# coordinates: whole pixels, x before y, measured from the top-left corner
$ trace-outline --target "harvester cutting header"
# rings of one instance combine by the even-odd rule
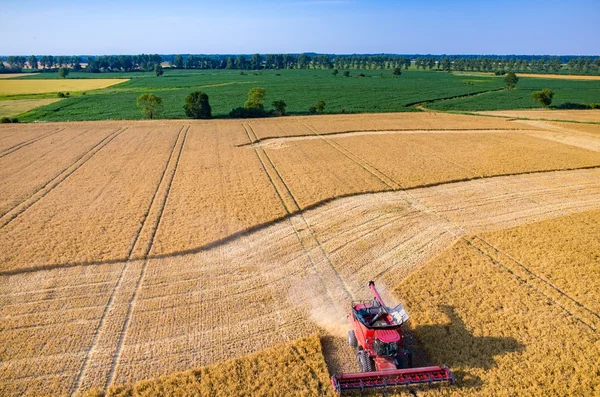
[[[456,383],[453,374],[446,366],[442,367],[437,366],[412,368],[412,354],[404,345],[404,337],[401,325],[410,318],[402,305],[391,308],[387,307],[375,287],[374,282],[370,281],[369,286],[374,295],[373,301],[353,301],[351,311],[348,318],[353,329],[348,332],[348,343],[356,349],[356,357],[362,372],[337,375],[332,376],[331,381],[334,389],[339,395],[343,390],[416,384],[425,383],[443,382]]]

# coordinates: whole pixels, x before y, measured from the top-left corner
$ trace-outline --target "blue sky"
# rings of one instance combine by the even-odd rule
[[[177,1],[137,0],[133,1],[3,0],[0,9],[0,54],[7,55],[51,54],[56,55],[83,54],[194,53],[296,53],[301,52],[344,53],[496,54],[561,54],[600,55],[600,8],[597,0],[553,1],[501,0],[489,1],[464,0],[456,1],[426,0],[399,1],[389,0],[279,0],[247,1],[231,0],[211,1],[193,0]]]

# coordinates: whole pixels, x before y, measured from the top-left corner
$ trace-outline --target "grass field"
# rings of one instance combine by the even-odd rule
[[[13,79],[4,79],[0,80],[0,95],[9,96],[13,96],[24,94],[36,94],[62,92],[73,92],[105,88],[117,84],[122,83],[127,80],[110,78],[111,79],[71,79],[35,80]]]
[[[124,393],[170,387],[185,382],[211,390],[217,371],[204,369],[208,385],[193,372],[143,383],[139,381],[236,359],[220,366],[234,387],[261,388],[257,383],[238,383],[259,373],[277,379],[297,379],[290,388],[306,382],[305,394],[327,393],[316,345],[308,341],[306,364],[293,341],[318,333],[324,336],[323,353],[330,372],[357,370],[351,351],[344,347],[345,315],[351,299],[368,298],[367,282],[373,278],[393,300],[405,300],[414,319],[412,325],[428,354],[419,360],[451,365],[460,377],[456,394],[487,393],[515,385],[502,374],[519,374],[526,388],[513,390],[521,395],[551,392],[553,379],[539,372],[545,365],[578,376],[560,389],[577,394],[592,394],[597,386],[583,361],[576,359],[571,371],[548,350],[556,346],[542,326],[546,318],[573,352],[589,347],[588,357],[597,361],[600,354],[588,343],[592,337],[562,318],[561,305],[591,327],[600,326],[591,314],[511,262],[516,260],[590,310],[596,310],[597,215],[600,208],[600,152],[581,146],[580,135],[597,140],[596,135],[581,131],[560,130],[568,139],[556,140],[555,123],[526,124],[503,118],[422,112],[398,114],[334,115],[253,120],[118,121],[0,125],[0,395],[63,395],[95,389],[105,392],[125,383]],[[291,369],[273,374],[260,356],[243,357],[282,344],[289,346],[278,361]],[[496,262],[503,264],[538,290],[532,292]],[[557,304],[546,306],[537,293],[544,293]],[[490,254],[492,260],[472,252],[475,245]],[[488,315],[505,301],[501,317]],[[448,336],[435,340],[452,320]],[[591,278],[576,284],[580,270]],[[535,369],[530,374],[519,368],[523,362]],[[483,247],[477,236],[499,251]],[[439,304],[455,307],[454,312],[439,308]],[[515,334],[529,323],[520,340]]]

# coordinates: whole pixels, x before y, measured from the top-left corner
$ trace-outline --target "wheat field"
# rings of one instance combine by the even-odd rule
[[[472,292],[469,286],[487,279],[481,275],[487,261],[516,266],[502,255],[508,255],[591,310],[597,310],[596,235],[583,229],[583,220],[597,229],[600,206],[600,153],[567,140],[548,139],[557,132],[545,125],[526,125],[495,118],[458,115],[405,115],[376,115],[300,117],[244,122],[234,120],[138,122],[92,122],[0,126],[0,161],[2,165],[0,237],[0,395],[17,395],[131,392],[141,380],[162,377],[147,384],[148,391],[170,382],[168,374],[237,359],[318,333],[324,337],[323,353],[330,372],[357,370],[351,354],[344,345],[345,315],[351,299],[368,298],[367,281],[375,279],[390,301],[404,300],[413,316],[412,325],[427,354],[421,358],[440,364],[446,359],[439,346],[463,347],[465,331],[458,328],[455,340],[434,341],[425,324],[446,324],[449,314],[435,305],[453,306],[465,325],[464,315],[480,299],[490,306],[497,303],[499,291]],[[458,393],[470,394],[475,377],[481,380],[484,394],[504,385],[501,373],[492,364],[472,370],[459,360],[448,363],[460,373]],[[506,294],[515,298],[506,307],[540,304],[538,299],[509,277]],[[489,330],[496,326],[470,312],[474,324],[469,330],[482,334],[481,350],[496,343]],[[594,328],[599,324],[586,311],[563,296],[550,297]],[[546,335],[532,332],[531,339],[512,344],[514,355],[540,335],[540,342],[531,346],[532,359],[550,343]],[[584,347],[591,337],[554,320],[568,342],[575,336]],[[553,315],[551,306],[539,317],[524,315],[506,330],[512,339],[519,325]],[[579,388],[571,384],[565,390],[590,390],[598,385],[583,375]],[[590,275],[590,282],[576,283],[568,266]],[[550,390],[552,380],[542,375],[538,388],[518,391]],[[544,259],[542,247],[548,246],[564,252]],[[502,282],[502,268],[489,276],[489,285]],[[446,290],[455,283],[464,283],[445,300]],[[481,258],[471,254],[475,246],[491,255]],[[514,366],[518,356],[507,356],[506,366]],[[308,395],[324,385],[298,390]],[[457,278],[435,276],[447,270]],[[501,253],[482,245],[481,238]]]
[[[76,92],[104,88],[127,81],[127,79],[57,79],[25,80],[0,79],[0,95],[38,94],[42,93],[65,92]]]

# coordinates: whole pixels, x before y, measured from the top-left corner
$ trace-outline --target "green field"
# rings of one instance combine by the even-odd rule
[[[502,90],[504,78],[495,76],[460,74],[431,71],[404,71],[400,77],[394,79],[391,71],[368,70],[364,71],[351,70],[351,77],[343,77],[341,69],[339,76],[333,76],[331,70],[269,70],[257,72],[248,71],[242,76],[238,70],[165,70],[165,76],[156,77],[153,72],[104,73],[95,74],[82,72],[69,74],[69,78],[130,78],[127,82],[109,88],[79,93],[71,93],[71,97],[56,103],[36,109],[20,116],[19,121],[64,121],[122,119],[142,119],[142,114],[136,105],[136,98],[143,93],[152,93],[163,98],[164,111],[160,118],[178,119],[186,117],[183,109],[184,99],[191,92],[201,90],[208,93],[214,117],[227,117],[231,109],[243,105],[249,89],[255,87],[265,88],[267,92],[265,104],[268,109],[273,101],[283,99],[288,105],[288,115],[308,114],[308,108],[323,99],[327,105],[324,113],[398,112],[418,110],[410,106],[416,103],[434,101],[427,104],[430,109],[457,111],[469,111],[526,108],[540,107],[529,98],[532,91],[548,87],[557,93],[553,105],[569,102],[586,103],[600,102],[600,81],[557,80],[534,78],[521,78],[516,90],[510,91]],[[43,79],[56,78],[56,73],[43,73],[27,76],[18,79]],[[22,98],[39,98],[35,95],[27,95]],[[358,77],[361,72],[367,77]]]
[[[532,92],[548,88],[555,92],[552,106],[559,106],[567,102],[588,104],[600,102],[600,81],[566,80],[534,78],[520,78],[516,90],[504,90],[486,93],[474,96],[436,102],[427,105],[428,108],[446,111],[468,111],[501,110],[537,108],[541,107],[538,103],[534,102],[531,97]]]
[[[406,71],[398,78],[392,78],[391,71],[351,71],[351,77],[333,76],[330,70],[293,70],[249,72],[241,76],[239,71],[218,70],[213,71],[165,70],[165,76],[157,77],[150,73],[117,73],[106,74],[72,73],[69,78],[92,78],[96,77],[131,78],[130,81],[106,89],[88,92],[84,95],[76,95],[57,104],[40,108],[20,117],[22,121],[44,120],[49,121],[120,119],[141,119],[142,115],[136,104],[136,98],[143,93],[152,93],[162,97],[165,108],[161,118],[186,118],[183,107],[185,97],[191,92],[201,90],[209,94],[214,117],[226,117],[233,107],[242,106],[251,87],[264,87],[267,92],[265,104],[268,109],[271,102],[281,99],[287,101],[289,114],[307,114],[309,108],[322,98],[327,104],[325,113],[383,112],[414,111],[406,105],[431,99],[444,98],[497,89],[502,86],[501,80],[494,77],[482,77],[458,76],[448,73]],[[52,78],[55,74],[40,74],[24,78]],[[367,77],[355,77],[363,72]]]

